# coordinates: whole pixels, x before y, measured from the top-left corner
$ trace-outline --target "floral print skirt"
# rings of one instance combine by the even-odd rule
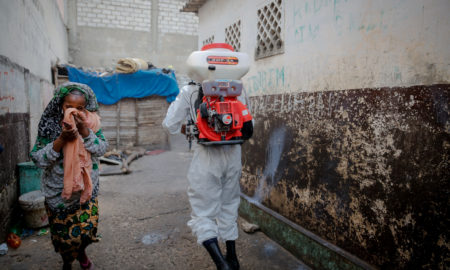
[[[75,209],[52,211],[46,204],[46,208],[49,219],[51,239],[56,252],[60,253],[65,261],[72,261],[78,258],[79,251],[85,248],[90,244],[98,241],[97,234],[98,218],[99,220],[98,202],[97,198],[95,198]]]

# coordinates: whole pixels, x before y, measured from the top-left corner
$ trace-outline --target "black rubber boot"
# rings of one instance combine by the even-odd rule
[[[227,251],[226,256],[226,260],[232,268],[234,270],[239,270],[240,268],[239,262],[237,256],[236,257],[235,241],[226,241],[226,245]]]
[[[216,266],[218,270],[232,270],[232,269],[228,263],[224,258],[220,250],[218,243],[217,238],[213,238],[203,242],[203,244],[206,249],[210,255]]]

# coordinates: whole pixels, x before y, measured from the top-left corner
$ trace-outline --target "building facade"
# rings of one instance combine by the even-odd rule
[[[79,0],[75,1],[68,1],[68,20],[70,51],[74,65],[83,67],[104,68],[113,69],[120,58],[131,57],[140,58],[160,68],[170,67],[175,70],[180,83],[185,84],[187,80],[185,62],[187,57],[197,46],[197,38],[198,17],[193,13],[183,13],[179,11],[187,1],[183,0],[125,0],[121,1],[111,0]]]
[[[450,128],[449,116],[450,74],[450,20],[447,14],[450,10],[450,2],[443,0],[430,1],[416,0],[409,1],[315,0],[267,0],[249,1],[191,0],[183,10],[198,12],[199,20],[198,47],[211,42],[228,42],[237,50],[249,54],[252,62],[250,70],[243,80],[255,121],[254,137],[243,146],[243,174],[241,185],[244,194],[311,232],[374,266],[386,269],[434,268],[443,269],[448,266],[449,248],[448,231]]]

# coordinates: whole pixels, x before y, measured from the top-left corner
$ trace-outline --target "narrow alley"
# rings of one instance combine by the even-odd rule
[[[101,177],[99,201],[100,216],[99,229],[101,240],[88,248],[88,252],[97,269],[158,269],[162,270],[175,269],[215,269],[209,257],[205,256],[204,248],[196,244],[195,238],[186,224],[189,219],[190,209],[186,193],[187,187],[186,174],[192,154],[188,149],[187,140],[181,135],[170,136],[172,149],[155,156],[148,155],[136,160],[131,166],[132,173],[127,175],[109,176]],[[301,270],[311,269],[259,231],[248,235],[240,229],[240,239],[236,242],[242,270],[262,269]],[[60,255],[54,252],[49,235],[37,236],[36,230],[34,235],[24,239],[20,248],[16,250],[10,249],[7,255],[0,257],[1,270],[57,269],[62,266]],[[73,269],[81,269],[76,262]]]
[[[220,270],[287,269],[347,270],[450,269],[450,0],[53,0],[0,0],[0,270],[37,269],[91,269],[91,260],[97,269]]]

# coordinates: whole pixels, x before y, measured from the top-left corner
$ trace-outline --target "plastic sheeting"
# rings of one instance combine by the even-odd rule
[[[116,73],[108,76],[99,77],[97,73],[91,72],[86,72],[79,69],[68,66],[66,66],[70,81],[82,83],[90,86],[96,95],[98,102],[107,105],[114,104],[123,98],[141,98],[154,95],[164,96],[169,103],[174,101],[179,92],[178,86],[174,72],[167,74],[163,73],[161,69],[144,70],[140,70],[134,73],[128,74],[120,74]]]

